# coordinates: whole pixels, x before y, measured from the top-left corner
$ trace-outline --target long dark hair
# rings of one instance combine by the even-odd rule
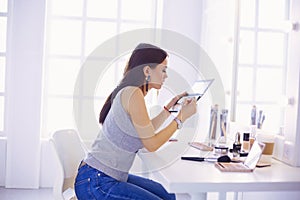
[[[119,84],[112,92],[107,98],[105,104],[104,104],[100,113],[99,122],[101,124],[103,124],[106,117],[111,107],[113,100],[118,92],[122,89],[127,86],[134,86],[139,87],[143,92],[145,85],[144,87],[145,77],[143,70],[144,66],[151,66],[149,67],[154,68],[159,64],[163,62],[168,55],[167,52],[160,48],[151,44],[141,43],[136,47],[132,53],[130,58],[125,68],[123,77]]]

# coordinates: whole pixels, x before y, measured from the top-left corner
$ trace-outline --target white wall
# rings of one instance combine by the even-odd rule
[[[289,45],[290,47],[288,56],[287,85],[287,98],[291,101],[289,105],[287,105],[285,116],[285,136],[286,140],[292,143],[291,147],[286,148],[284,151],[284,160],[288,163],[294,165],[300,166],[300,108],[299,104],[300,96],[300,59],[299,55],[300,49],[300,26],[298,29],[290,32],[289,37]],[[300,22],[300,1],[294,0],[291,3],[291,22],[298,22],[298,26]]]
[[[167,0],[163,2],[163,10],[161,28],[170,30],[176,32],[185,36],[200,46],[202,28],[201,22],[202,16],[203,18],[202,7],[203,1],[195,0],[182,1],[180,0]],[[190,84],[196,80],[197,76],[197,72],[191,65],[191,63],[186,62],[181,56],[170,55],[170,61],[169,66],[177,73],[184,77],[186,81]],[[203,139],[207,138],[209,130],[209,121],[210,109],[209,105],[211,104],[211,99],[208,92],[200,101],[198,105],[200,120],[198,123],[198,129],[202,131],[196,138]],[[172,79],[171,74],[167,80],[168,81]],[[181,92],[185,91],[187,88],[182,88]],[[158,102],[162,105],[165,102]],[[178,82],[178,88],[181,86]],[[161,93],[163,94],[163,90]]]
[[[196,42],[196,43],[200,43],[201,35],[201,21],[203,13],[202,12],[202,5],[203,1],[195,0],[179,1],[181,0],[165,0],[163,6],[163,13],[162,28],[171,30],[176,31],[190,38]]]
[[[42,77],[43,55],[44,44],[43,39],[44,35],[45,1],[37,0],[30,0],[28,1],[9,1],[8,35],[7,56],[6,88],[5,115],[5,126],[4,130],[7,137],[5,186],[9,188],[39,188],[40,155],[40,132],[41,110],[42,86]]]
[[[4,186],[5,184],[5,180],[6,164],[6,138],[0,138],[0,186]]]
[[[55,156],[55,152],[53,147],[49,141],[50,140],[44,139],[41,142],[41,149],[40,168],[40,179],[39,186],[42,187],[52,187],[57,176],[59,167],[57,157]]]

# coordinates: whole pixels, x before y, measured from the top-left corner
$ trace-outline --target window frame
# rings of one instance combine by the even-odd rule
[[[231,121],[239,121],[239,117],[237,115],[238,110],[237,106],[243,106],[248,105],[249,109],[249,113],[246,117],[250,124],[250,112],[252,105],[256,105],[258,108],[257,112],[262,108],[259,106],[277,106],[280,111],[280,123],[277,127],[273,129],[267,128],[270,132],[276,133],[284,123],[284,116],[285,110],[284,106],[278,105],[279,100],[269,101],[261,101],[257,100],[257,92],[256,87],[258,72],[258,70],[263,69],[282,69],[282,83],[281,96],[284,97],[286,93],[286,75],[288,60],[287,61],[288,49],[288,35],[289,33],[282,29],[278,28],[263,28],[259,27],[259,16],[258,18],[259,7],[258,5],[259,1],[255,0],[255,18],[253,27],[242,26],[240,20],[242,10],[241,9],[241,4],[244,1],[237,1],[237,10],[235,17],[238,19],[235,24],[235,40],[234,51],[235,53],[233,69],[233,77],[237,77],[232,81],[231,112]],[[272,33],[276,34],[278,33],[283,34],[284,38],[284,50],[283,61],[282,65],[262,65],[258,63],[258,35],[261,33]],[[239,59],[240,51],[239,47],[240,39],[236,39],[241,37],[240,34],[243,31],[248,31],[254,34],[253,63],[249,64],[241,63]],[[240,70],[247,68],[252,69],[253,72],[251,94],[252,97],[251,100],[239,100],[237,96],[239,93],[238,89],[239,83],[238,79]],[[289,7],[290,5],[289,0],[286,0],[286,6],[284,9],[284,14],[285,20],[288,20],[289,14]]]
[[[8,32],[10,21],[10,13],[11,15],[10,9],[11,5],[11,1],[6,0],[6,12],[4,11],[0,11],[0,15],[1,19],[2,17],[6,18],[6,29],[5,38],[6,42],[5,45],[5,49],[4,51],[0,51],[0,57],[4,59],[4,70],[3,68],[4,75],[3,73],[4,77],[3,83],[4,85],[3,91],[0,91],[0,98],[3,99],[3,103],[0,107],[3,113],[2,112],[2,117],[0,117],[0,120],[2,120],[2,122],[0,122],[2,124],[2,128],[0,125],[0,137],[2,136],[6,136],[6,128],[5,124],[6,114],[6,102],[7,96],[6,98],[7,88],[6,80],[7,66],[7,54],[8,38],[9,30]],[[2,109],[3,107],[3,111]]]
[[[54,131],[49,129],[47,125],[50,119],[47,116],[47,108],[49,104],[49,99],[68,99],[71,103],[73,100],[78,101],[79,108],[79,112],[82,113],[84,109],[83,106],[86,101],[91,101],[104,102],[107,95],[101,96],[87,96],[80,91],[79,95],[50,94],[49,93],[48,83],[49,79],[48,75],[49,71],[49,64],[50,60],[57,59],[73,59],[79,61],[82,65],[87,57],[85,50],[87,42],[86,44],[87,25],[89,22],[100,23],[114,23],[116,27],[116,34],[122,33],[122,27],[124,24],[132,24],[136,26],[144,25],[151,27],[156,28],[158,23],[159,24],[157,15],[159,5],[158,0],[153,1],[149,1],[152,5],[152,9],[150,21],[143,21],[126,19],[122,19],[121,13],[122,7],[122,1],[117,0],[118,11],[117,12],[117,18],[106,18],[88,17],[87,12],[87,6],[88,0],[83,0],[82,12],[82,16],[64,16],[52,15],[50,10],[48,10],[48,16],[46,17],[47,23],[47,28],[52,20],[75,20],[79,21],[82,25],[81,30],[81,36],[80,55],[75,55],[51,54],[49,48],[49,43],[46,42],[45,61],[45,67],[44,81],[45,89],[43,99],[44,108],[43,109],[43,120],[41,137],[47,138]],[[114,76],[114,85],[116,85],[120,79],[120,73],[117,73],[115,69]],[[100,61],[103,60],[112,60],[115,58],[111,57],[107,58],[103,57],[95,58]],[[51,5],[51,1],[48,1],[48,7],[52,6]],[[115,52],[115,55],[118,55],[118,47]],[[49,34],[45,37],[49,40]],[[49,30],[46,30],[47,34],[49,33]],[[121,72],[124,67],[120,66],[122,68]],[[79,121],[83,121],[80,118]],[[95,134],[94,132],[89,134]],[[82,85],[79,87],[83,87]]]

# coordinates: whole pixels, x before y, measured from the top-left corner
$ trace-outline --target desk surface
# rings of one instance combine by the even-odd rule
[[[169,192],[182,193],[211,192],[223,192],[262,191],[300,191],[300,167],[292,167],[281,162],[273,159],[271,167],[257,168],[252,173],[230,172],[220,172],[214,165],[214,163],[204,162],[185,161],[179,158],[183,155],[198,156],[202,153],[198,150],[190,147],[185,143],[186,148],[183,153],[177,155],[177,157],[168,156],[172,152],[179,153],[175,150],[182,148],[182,144],[179,138],[178,142],[173,142],[169,144],[163,149],[157,152],[140,155],[146,166],[151,171],[154,178],[164,185],[164,186]]]

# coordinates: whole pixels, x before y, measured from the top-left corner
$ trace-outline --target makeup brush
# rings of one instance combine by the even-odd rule
[[[225,155],[223,156],[221,156],[217,158],[212,158],[196,157],[186,157],[184,156],[180,158],[183,160],[197,161],[200,162],[204,161],[211,162],[231,162],[231,160],[229,156]]]

